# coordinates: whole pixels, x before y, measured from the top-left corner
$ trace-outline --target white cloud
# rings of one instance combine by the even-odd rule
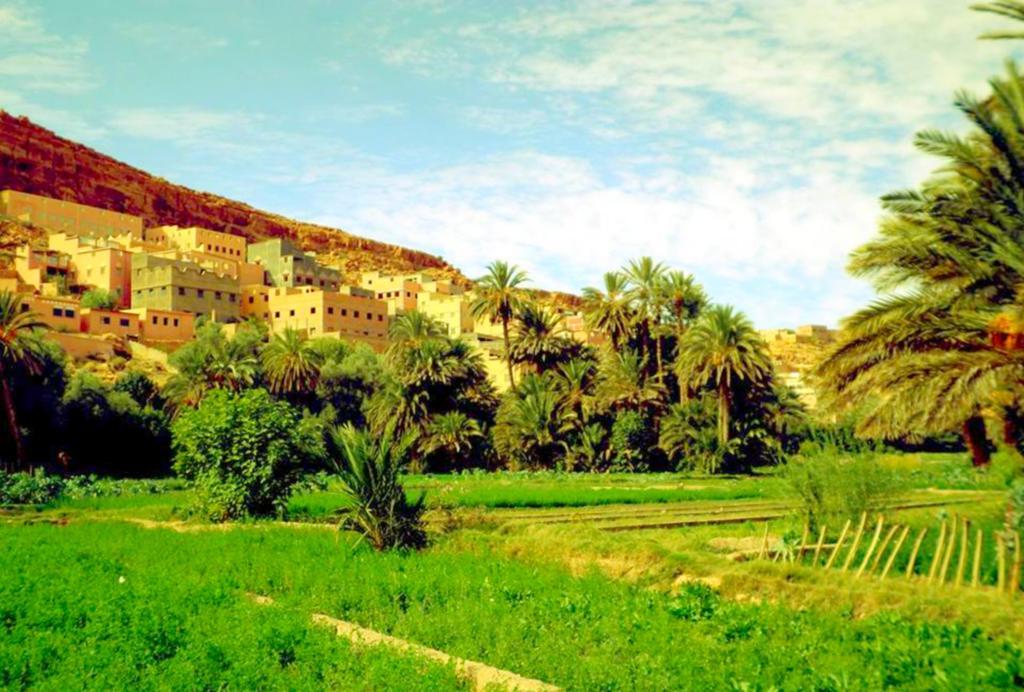
[[[200,142],[211,143],[224,133],[234,134],[251,126],[260,117],[245,113],[221,111],[197,108],[179,107],[174,108],[140,107],[119,110],[112,115],[110,124],[113,129],[128,136],[159,140],[172,141],[182,144]]]
[[[38,18],[37,12],[19,3],[0,5],[0,78],[8,89],[16,87],[23,92],[49,92],[61,94],[71,94],[83,92],[93,88],[97,84],[85,64],[89,45],[81,40],[58,36],[47,31]]]

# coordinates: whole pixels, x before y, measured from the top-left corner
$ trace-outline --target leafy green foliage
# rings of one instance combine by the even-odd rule
[[[400,475],[408,460],[409,450],[413,443],[412,437],[396,438],[393,428],[388,428],[379,436],[347,425],[333,430],[330,440],[330,446],[341,490],[347,501],[341,508],[342,527],[357,531],[378,550],[401,548],[420,548],[426,544],[426,535],[422,524],[423,495],[417,500],[409,501],[400,481]]]
[[[120,302],[119,296],[115,293],[106,289],[95,288],[84,292],[81,297],[81,307],[90,309],[111,310],[117,309]]]
[[[616,414],[611,428],[610,451],[613,470],[647,471],[658,464],[658,449],[656,445],[657,437],[652,421],[639,412],[631,410],[622,410]]]
[[[174,467],[177,473],[195,486],[200,511],[211,520],[220,521],[237,518],[278,514],[284,509],[293,484],[298,480],[298,471],[310,451],[300,432],[298,413],[286,403],[274,401],[265,390],[255,389],[238,394],[222,390],[210,391],[197,408],[184,411],[175,421],[172,428],[175,457]]]
[[[789,460],[783,470],[785,477],[801,502],[801,510],[810,523],[815,526],[825,523],[836,523],[848,519],[855,519],[863,513],[871,510],[893,495],[900,486],[893,472],[881,465],[874,456],[842,456],[834,454],[820,454],[810,457],[795,457]]]

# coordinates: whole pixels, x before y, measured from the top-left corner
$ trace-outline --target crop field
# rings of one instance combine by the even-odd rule
[[[314,613],[565,689],[874,689],[895,686],[948,689],[1000,688],[1024,683],[1024,598],[997,592],[926,584],[922,580],[861,578],[792,561],[735,560],[735,553],[758,548],[767,529],[773,546],[801,530],[795,496],[778,476],[707,479],[659,474],[655,476],[561,476],[553,473],[411,477],[408,493],[426,493],[431,508],[431,547],[416,553],[378,553],[328,522],[339,495],[331,489],[297,494],[284,521],[201,524],[188,516],[189,491],[59,501],[52,506],[8,509],[0,525],[0,687],[18,689],[229,687],[231,689],[472,689],[473,683],[451,665],[428,660],[408,650],[357,644],[312,621]],[[912,526],[934,526],[955,512],[976,527],[997,528],[1006,496],[983,483],[941,483],[942,473],[928,471],[936,484],[962,487],[924,487],[921,483],[889,501],[886,517]],[[986,545],[983,579],[993,581],[995,553]],[[922,545],[922,560],[929,560],[935,544]]]

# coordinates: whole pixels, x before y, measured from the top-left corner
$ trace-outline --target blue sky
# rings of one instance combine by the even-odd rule
[[[911,149],[912,133],[926,126],[961,128],[950,102],[958,87],[982,91],[1012,46],[974,40],[982,30],[1002,25],[998,18],[970,13],[962,0],[674,0],[663,2],[434,2],[324,2],[52,0],[45,2],[0,1],[0,106],[169,180],[243,200],[255,206],[440,254],[474,277],[494,257],[518,262],[543,287],[577,291],[630,258],[646,254],[696,274],[716,300],[736,304],[762,327],[835,322],[872,297],[871,288],[844,275],[847,253],[875,233],[880,194],[918,183],[934,164]]]

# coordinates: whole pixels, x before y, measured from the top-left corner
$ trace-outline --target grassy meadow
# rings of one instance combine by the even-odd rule
[[[720,517],[732,507],[794,506],[798,499],[781,473],[749,477],[514,473],[409,476],[409,494],[426,494],[431,545],[420,552],[375,552],[355,535],[323,522],[337,508],[338,492],[330,489],[296,494],[284,520],[257,520],[210,526],[189,516],[191,490],[77,499],[7,510],[0,528],[0,685],[9,689],[220,688],[245,689],[409,689],[456,689],[469,684],[451,668],[384,647],[357,647],[309,620],[315,612],[568,689],[874,689],[886,687],[973,689],[1009,687],[1024,681],[1024,653],[1019,646],[1024,601],[986,589],[928,585],[920,578],[860,579],[795,562],[734,561],[731,553],[759,543],[767,523],[773,544],[799,533],[802,519],[790,509],[775,519],[613,531],[607,529],[651,515]],[[1006,493],[990,489],[988,477],[960,478],[955,455],[908,455],[887,460],[916,496],[949,498],[957,503],[885,512],[909,526],[933,526],[953,511],[986,528],[999,526]],[[983,580],[993,582],[996,556],[986,549]],[[920,552],[926,561],[936,546],[929,541]],[[271,597],[275,605],[258,605],[252,596]]]

